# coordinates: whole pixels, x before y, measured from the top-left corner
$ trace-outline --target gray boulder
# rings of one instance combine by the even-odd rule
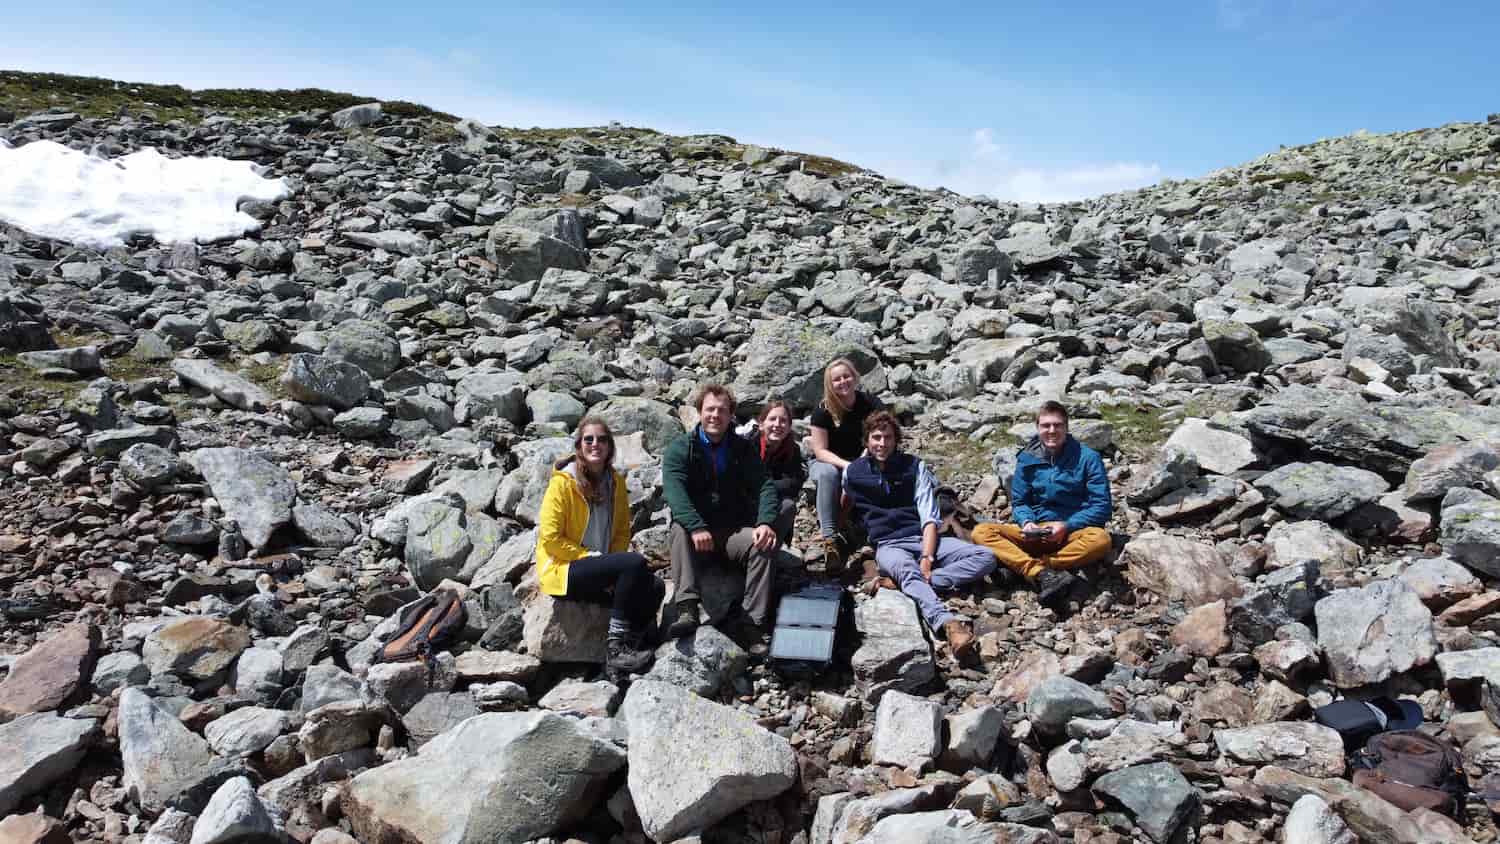
[[[1205,320],[1200,324],[1204,339],[1213,353],[1214,359],[1221,365],[1240,372],[1257,373],[1272,363],[1271,358],[1254,329],[1243,323],[1230,320]]]
[[[566,316],[589,316],[602,313],[609,297],[610,283],[608,279],[584,271],[549,267],[544,271],[531,299],[531,305],[536,308],[554,310]]]
[[[399,342],[393,332],[381,323],[362,320],[348,320],[341,323],[329,332],[323,356],[355,365],[373,379],[383,379],[401,366],[401,351]]]
[[[303,353],[291,355],[280,381],[283,388],[293,399],[309,404],[324,405],[343,411],[354,407],[364,400],[370,389],[369,379],[364,370],[353,364],[332,357]]]
[[[1378,474],[1368,470],[1319,462],[1307,463],[1293,463],[1278,467],[1255,480],[1254,486],[1264,492],[1277,508],[1296,518],[1333,521],[1364,505],[1378,500],[1390,487]]]
[[[61,778],[73,772],[98,734],[98,722],[92,719],[72,719],[47,712],[24,715],[0,726],[0,746],[5,749],[0,755],[0,818],[8,815],[27,797],[48,787]]]
[[[371,102],[347,107],[333,113],[330,118],[336,128],[343,129],[358,128],[375,124],[381,119],[383,112],[382,104],[378,102]]]
[[[119,744],[123,768],[122,783],[132,799],[149,812],[161,812],[168,807],[194,813],[202,808],[220,783],[241,773],[237,765],[213,755],[204,739],[194,734],[176,717],[137,688],[131,687],[122,692],[118,713]]]
[[[495,266],[498,277],[517,283],[540,280],[547,269],[586,270],[588,265],[588,252],[561,239],[526,228],[500,223],[490,229],[485,244],[486,256]]]
[[[444,580],[457,578],[464,568],[474,547],[468,529],[468,520],[462,500],[456,494],[422,502],[408,511],[403,558],[416,586],[423,591],[430,591]]]
[[[1394,675],[1429,664],[1437,653],[1432,616],[1415,591],[1402,580],[1378,580],[1363,587],[1337,590],[1318,602],[1315,609],[1319,646],[1324,652],[1330,679],[1340,688],[1350,688],[1383,681]]]
[[[1205,471],[1223,475],[1231,474],[1254,464],[1257,458],[1251,442],[1242,435],[1210,427],[1209,422],[1203,419],[1190,418],[1184,420],[1170,436],[1163,447],[1164,451],[1180,450],[1192,456],[1197,466]]]
[[[1056,735],[1062,734],[1068,723],[1075,718],[1107,718],[1113,716],[1114,711],[1106,695],[1074,679],[1064,676],[1054,676],[1045,680],[1033,689],[1027,697],[1026,706],[1028,716],[1036,728],[1045,733]]]
[[[257,549],[266,547],[273,533],[292,519],[292,506],[296,498],[296,487],[285,470],[256,453],[238,448],[226,447],[201,449],[188,454],[187,459],[206,481],[227,517],[235,521],[251,546]]]
[[[1180,827],[1190,822],[1200,806],[1200,794],[1171,763],[1159,762],[1127,768],[1101,776],[1092,787],[1093,792],[1108,803],[1121,806],[1128,812],[1138,827],[1159,844],[1173,841]]]
[[[671,441],[683,435],[685,429],[680,419],[669,405],[649,398],[619,396],[597,403],[588,409],[587,415],[602,417],[612,430],[623,436],[625,432],[642,432],[644,446],[648,452],[659,457]]]
[[[880,384],[871,382],[872,373],[878,370],[879,360],[866,346],[830,333],[826,326],[817,326],[799,319],[780,318],[757,324],[750,339],[744,348],[745,359],[732,386],[737,396],[746,409],[755,409],[768,397],[779,396],[790,402],[801,412],[809,411],[822,399],[822,371],[832,359],[843,356],[852,360],[865,379],[865,388],[878,392]]]
[[[787,191],[798,204],[815,211],[832,211],[842,209],[847,201],[846,197],[828,180],[798,171],[789,174],[786,185]]]
[[[730,687],[736,677],[742,675],[748,664],[750,655],[715,627],[706,625],[698,627],[691,636],[680,637],[663,643],[656,650],[655,661],[646,676],[650,679],[672,684],[710,698]]]
[[[613,744],[592,734],[580,721],[546,712],[480,714],[427,742],[416,756],[369,770],[355,777],[344,790],[342,808],[360,840],[446,842],[454,844],[521,844],[582,820],[596,806],[607,779],[625,763],[625,754]]]
[[[655,841],[669,841],[708,827],[749,804],[773,798],[795,784],[798,769],[795,752],[787,740],[757,725],[749,715],[709,701],[673,685],[642,679],[631,686],[621,710],[630,734],[628,777],[629,792],[645,832]]]
[[[190,844],[279,844],[283,839],[274,820],[247,777],[236,777],[223,783],[213,794],[194,826]]]
[[[1479,572],[1494,577],[1500,577],[1500,501],[1476,491],[1464,489],[1453,489],[1442,499],[1440,539],[1445,554]]]
[[[354,543],[359,537],[359,529],[344,517],[319,504],[298,503],[293,506],[292,513],[294,526],[310,544],[319,547],[341,549]]]
[[[921,770],[931,765],[941,750],[943,711],[940,704],[893,690],[881,697],[877,710],[871,746],[871,758],[874,763]]]
[[[1342,777],[1345,769],[1343,740],[1337,731],[1321,724],[1306,722],[1275,722],[1234,729],[1222,729],[1214,731],[1214,739],[1221,753],[1238,762],[1257,765],[1274,764],[1309,776],[1320,777]]]
[[[602,664],[606,657],[605,643],[610,613],[609,607],[581,601],[560,600],[539,591],[525,604],[523,641],[528,654],[544,662],[581,662]]]
[[[936,662],[921,620],[911,599],[896,590],[880,590],[875,596],[859,604],[855,610],[856,627],[861,636],[860,644],[851,659],[851,666],[862,695],[874,705],[886,691],[893,689],[909,692],[920,690],[936,678]]]
[[[230,406],[246,411],[260,411],[270,406],[272,399],[266,391],[244,377],[225,371],[207,360],[193,359],[174,359],[171,364],[172,371],[183,382],[206,391]]]
[[[455,417],[460,423],[471,424],[490,417],[498,417],[517,424],[523,424],[527,414],[526,400],[527,390],[525,376],[518,372],[501,371],[497,372],[475,372],[462,378],[455,386],[456,402],[454,408]]]

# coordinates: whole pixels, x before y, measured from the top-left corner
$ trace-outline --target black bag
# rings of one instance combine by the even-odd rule
[[[1416,729],[1375,734],[1365,747],[1354,755],[1352,762],[1356,770],[1352,778],[1355,785],[1370,791],[1406,811],[1425,808],[1453,817],[1459,815],[1467,788],[1461,769],[1461,759],[1455,749]]]
[[[1369,700],[1342,699],[1318,708],[1313,713],[1316,721],[1337,731],[1343,739],[1346,751],[1351,752],[1363,748],[1372,735],[1390,730],[1413,730],[1422,723],[1421,707],[1415,701],[1397,700],[1386,697],[1377,697]]]
[[[425,595],[404,610],[397,627],[377,651],[374,658],[375,663],[404,661],[420,659],[432,668],[435,655],[456,639],[462,631],[467,620],[466,610],[458,594],[450,589],[439,589]]]

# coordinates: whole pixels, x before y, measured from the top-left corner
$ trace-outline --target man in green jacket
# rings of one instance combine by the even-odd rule
[[[713,382],[698,388],[696,403],[700,421],[695,428],[667,445],[662,465],[664,493],[671,511],[670,552],[678,616],[668,629],[672,638],[691,634],[699,624],[700,598],[698,581],[703,565],[725,559],[746,569],[743,609],[762,646],[769,632],[774,559],[779,543],[774,527],[779,507],[778,494],[761,461],[756,444],[733,433],[736,399],[728,387]]]

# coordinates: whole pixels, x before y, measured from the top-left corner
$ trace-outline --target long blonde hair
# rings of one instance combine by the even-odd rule
[[[844,357],[839,357],[830,362],[825,368],[823,374],[823,396],[822,405],[830,414],[836,426],[841,424],[845,416],[853,407],[846,408],[835,393],[832,384],[832,374],[834,369],[841,366],[847,367],[853,376],[856,393],[856,401],[861,382],[859,371],[852,361]]]

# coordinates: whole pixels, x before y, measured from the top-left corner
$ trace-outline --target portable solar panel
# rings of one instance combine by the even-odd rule
[[[779,603],[769,653],[772,664],[787,672],[811,672],[823,669],[832,661],[844,594],[843,590],[836,585],[823,584],[810,586],[783,597]]]

